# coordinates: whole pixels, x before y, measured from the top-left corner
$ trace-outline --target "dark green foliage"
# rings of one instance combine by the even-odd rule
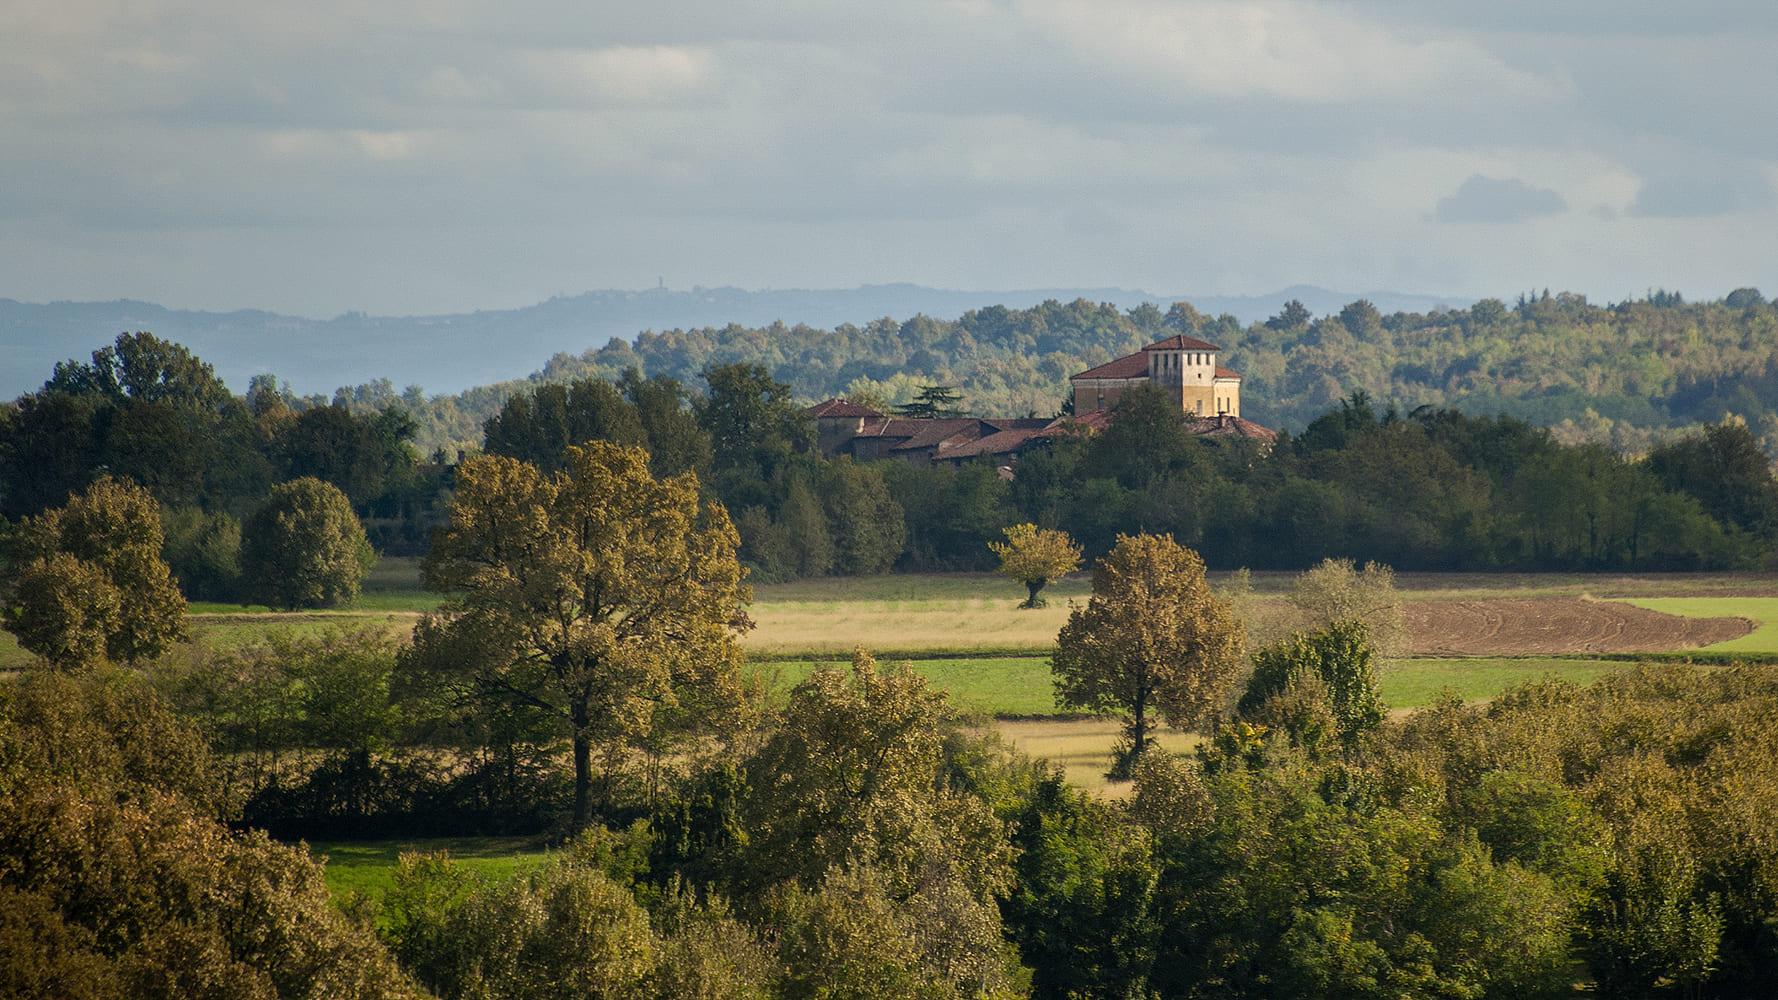
[[[1322,797],[1318,775],[1285,758],[1261,770],[1230,762],[1207,777],[1214,817],[1202,834],[1167,849],[1161,859],[1158,956],[1153,986],[1163,995],[1386,997],[1404,995],[1547,996],[1567,989],[1569,913],[1550,880],[1513,865],[1496,865],[1473,834],[1443,830],[1435,817],[1385,806],[1360,808]]]
[[[1010,486],[989,463],[970,463],[957,468],[941,465],[925,469],[894,461],[880,466],[892,499],[902,510],[907,532],[898,566],[912,570],[988,570],[996,561],[987,544],[1002,540],[1004,527],[1017,521],[1017,512],[1010,501]]]
[[[283,460],[284,477],[290,479],[310,477],[330,483],[345,493],[357,510],[368,510],[371,504],[397,487],[403,474],[412,467],[415,459],[407,442],[414,435],[415,423],[403,408],[394,405],[374,414],[356,414],[339,402],[312,408],[297,414],[279,433],[276,447]]]
[[[901,416],[918,419],[931,419],[957,416],[961,412],[956,406],[961,397],[954,387],[934,385],[921,389],[914,400],[896,408],[896,412]]]
[[[250,593],[271,606],[290,609],[334,606],[352,602],[376,558],[346,495],[331,484],[308,477],[277,486],[244,526],[241,555],[242,573]]]
[[[163,555],[182,592],[191,600],[226,601],[239,599],[242,595],[240,557],[242,527],[238,519],[225,512],[208,514],[198,508],[187,507],[166,511],[163,516],[165,536]]]
[[[903,512],[890,495],[881,469],[843,459],[828,464],[822,477],[821,488],[835,553],[834,564],[838,572],[848,575],[868,575],[886,571],[901,553],[905,537]]]
[[[361,514],[385,519],[388,536],[412,546],[424,532],[432,498],[444,484],[443,469],[421,470],[409,442],[418,428],[410,412],[424,397],[381,395],[374,404],[360,403],[343,393],[331,406],[326,399],[296,400],[279,390],[270,375],[255,380],[248,399],[232,396],[207,365],[184,348],[143,333],[120,335],[114,344],[93,353],[92,363],[63,362],[42,389],[0,409],[0,515],[16,517],[55,507],[104,474],[144,485],[163,506],[245,517],[278,480],[314,475],[346,491]]]
[[[713,454],[711,440],[699,424],[692,407],[693,398],[679,381],[663,375],[643,379],[635,369],[627,369],[618,380],[618,387],[637,413],[651,457],[651,469],[657,477],[675,475],[687,471],[706,472],[710,466]]]
[[[609,382],[582,378],[566,385],[540,385],[532,392],[512,397],[485,425],[485,448],[488,452],[518,458],[549,471],[563,468],[567,447],[596,439],[634,445],[647,445],[647,438],[637,409]]]
[[[1254,670],[1236,709],[1244,716],[1284,727],[1303,744],[1312,747],[1319,743],[1318,735],[1335,736],[1349,745],[1382,722],[1385,710],[1378,691],[1373,652],[1364,623],[1346,619],[1314,633],[1298,633],[1253,653]],[[1318,734],[1309,730],[1315,715],[1313,700],[1324,699],[1335,732]],[[1309,699],[1311,705],[1289,704],[1295,699]]]
[[[1008,928],[1033,976],[1033,996],[1048,998],[1079,996],[1131,997],[1143,995],[1152,969],[1159,930],[1153,911],[1158,875],[1145,831],[1120,820],[1113,809],[1065,783],[1057,773],[1039,784],[1014,826],[1017,888],[1002,906]]]
[[[1723,525],[1737,529],[1768,544],[1778,537],[1778,481],[1774,481],[1770,461],[1745,425],[1727,422],[1706,427],[1700,432],[1656,450],[1649,456],[1648,467],[1664,488],[1695,498],[1707,514]]]

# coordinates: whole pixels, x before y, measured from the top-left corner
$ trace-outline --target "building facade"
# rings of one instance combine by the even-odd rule
[[[1075,415],[1111,410],[1124,392],[1137,385],[1152,385],[1164,391],[1186,416],[1240,418],[1240,374],[1218,364],[1219,346],[1184,335],[1176,335],[1149,345],[1138,352],[1072,376],[1071,387]]]
[[[815,424],[820,451],[830,456],[848,456],[861,461],[897,459],[919,466],[991,461],[1009,478],[1021,455],[1035,448],[1044,448],[1060,437],[1094,434],[1108,425],[1121,395],[1138,384],[1158,387],[1179,407],[1181,423],[1191,433],[1207,440],[1248,439],[1269,447],[1275,432],[1240,418],[1240,374],[1217,364],[1220,347],[1181,334],[1149,345],[1142,350],[1071,377],[1072,412],[1055,418],[913,418],[886,415],[868,406],[836,397],[807,409]]]

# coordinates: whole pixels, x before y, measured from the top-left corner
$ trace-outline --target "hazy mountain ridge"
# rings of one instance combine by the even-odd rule
[[[324,393],[384,377],[437,394],[528,376],[558,352],[576,353],[647,330],[783,323],[827,327],[891,316],[902,319],[918,314],[949,318],[990,304],[1022,309],[1047,300],[1109,302],[1126,309],[1144,302],[1190,301],[1205,314],[1231,313],[1244,324],[1268,317],[1294,297],[1319,316],[1362,296],[1386,313],[1468,305],[1468,299],[1388,292],[1343,293],[1302,284],[1259,296],[1166,295],[1122,288],[1065,288],[1004,291],[959,291],[908,284],[885,284],[846,289],[745,290],[734,287],[590,291],[513,309],[437,315],[375,316],[352,312],[325,320],[250,309],[224,312],[176,309],[138,300],[32,303],[0,298],[0,396],[9,397],[36,389],[58,361],[81,358],[122,331],[142,329],[184,344],[212,363],[231,388],[241,392],[253,375],[270,371],[301,393]]]

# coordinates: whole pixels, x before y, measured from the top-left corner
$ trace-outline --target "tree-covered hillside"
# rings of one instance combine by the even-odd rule
[[[737,361],[760,362],[807,401],[838,394],[902,402],[924,384],[958,385],[971,411],[994,415],[1053,414],[1064,404],[1068,375],[1138,348],[1169,331],[1189,332],[1225,347],[1226,363],[1244,373],[1243,415],[1269,425],[1298,430],[1354,389],[1405,411],[1425,404],[1479,413],[1502,412],[1554,427],[1566,440],[1595,439],[1638,452],[1670,430],[1735,415],[1747,420],[1769,452],[1778,453],[1778,308],[1749,288],[1716,302],[1687,304],[1675,293],[1658,292],[1639,300],[1598,307],[1573,294],[1529,293],[1513,304],[1487,298],[1464,310],[1383,315],[1363,299],[1323,318],[1289,306],[1269,321],[1243,326],[1231,315],[1205,316],[1187,304],[1122,310],[1111,304],[1046,302],[1028,309],[984,308],[947,321],[924,316],[823,329],[806,326],[726,327],[643,333],[579,355],[555,355],[529,382],[557,382],[587,375],[612,380],[631,367],[697,385],[705,367]],[[420,447],[474,447],[487,417],[525,381],[426,399],[411,390],[405,397],[420,422]],[[384,381],[342,391],[348,400],[372,406],[395,398],[394,386]]]

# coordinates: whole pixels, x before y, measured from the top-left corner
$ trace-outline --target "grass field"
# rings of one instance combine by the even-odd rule
[[[1716,617],[1741,617],[1756,623],[1754,630],[1744,636],[1705,647],[1710,652],[1743,653],[1778,653],[1778,596],[1693,596],[1683,597],[1635,598],[1626,602],[1648,609],[1676,615],[1705,618]]]
[[[343,900],[357,892],[375,898],[392,885],[399,856],[406,851],[446,852],[465,869],[489,881],[498,881],[538,865],[547,857],[547,850],[534,838],[510,837],[468,837],[427,839],[320,842],[309,845],[312,854],[326,862],[325,877],[329,889],[336,899]]]
[[[1629,667],[1626,661],[1547,657],[1497,658],[1411,658],[1386,663],[1379,671],[1379,685],[1385,703],[1392,709],[1416,708],[1432,703],[1447,689],[1467,701],[1487,700],[1523,682],[1554,676],[1585,685],[1609,671]],[[951,702],[964,710],[1011,720],[1062,715],[1056,705],[1047,657],[971,657],[911,660],[911,668],[949,696]],[[749,669],[766,679],[773,690],[784,691],[802,679],[817,665],[814,661],[751,663]]]
[[[1081,575],[1046,589],[1047,609],[1019,610],[1022,587],[988,574],[931,574],[814,580],[757,586],[751,614],[759,626],[743,639],[754,672],[782,693],[821,662],[844,664],[857,645],[874,650],[885,663],[905,658],[964,711],[996,717],[1022,747],[1057,760],[1085,783],[1095,783],[1115,734],[1115,724],[1103,719],[1059,717],[1045,655],[1073,600],[1085,599],[1089,582]],[[1741,617],[1757,623],[1752,633],[1708,648],[1708,652],[1778,655],[1778,586],[1771,577],[1748,574],[1681,574],[1654,576],[1555,574],[1401,574],[1397,580],[1410,601],[1446,601],[1589,597],[1622,600],[1650,610],[1700,618]],[[274,631],[313,632],[342,627],[375,627],[399,636],[411,629],[418,614],[437,606],[441,598],[420,589],[418,560],[390,558],[379,562],[353,607],[315,612],[284,613],[253,605],[193,604],[191,628],[195,642],[223,647],[258,641]],[[1385,665],[1380,676],[1384,701],[1398,710],[1428,704],[1446,689],[1469,701],[1491,698],[1513,685],[1550,675],[1585,683],[1626,664],[1622,658],[1599,657],[1501,656],[1402,659]],[[0,632],[0,669],[21,667],[29,660],[8,635]],[[1278,594],[1290,582],[1291,574],[1255,574],[1254,588],[1261,595]],[[340,854],[341,879],[351,878],[352,856]]]

